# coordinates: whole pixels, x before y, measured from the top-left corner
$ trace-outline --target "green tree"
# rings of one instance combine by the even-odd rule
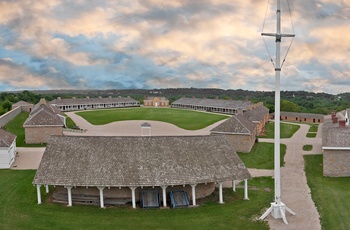
[[[291,102],[287,100],[281,100],[280,103],[280,109],[281,111],[290,112],[300,112],[301,110],[301,108],[295,103]]]

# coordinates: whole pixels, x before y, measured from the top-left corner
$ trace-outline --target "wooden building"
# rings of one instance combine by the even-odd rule
[[[113,97],[104,98],[100,97],[96,98],[92,98],[88,97],[84,98],[78,98],[74,97],[70,99],[64,99],[59,97],[49,103],[57,107],[62,111],[70,111],[85,110],[98,109],[113,108],[136,107],[140,106],[139,101],[136,100],[130,97],[123,97],[111,98]]]
[[[3,169],[10,168],[13,163],[14,163],[16,155],[16,136],[2,129],[0,129],[0,169]]]
[[[38,203],[42,203],[40,186],[45,185],[48,193],[48,185],[54,185],[59,191],[58,200],[69,205],[76,203],[96,204],[96,195],[101,208],[108,204],[115,204],[131,202],[133,208],[136,208],[140,192],[144,190],[160,190],[160,199],[165,208],[167,204],[167,194],[180,188],[185,189],[193,205],[196,206],[196,199],[207,196],[214,191],[214,183],[219,184],[219,203],[223,203],[223,197],[222,186],[224,181],[245,180],[245,199],[248,199],[247,186],[247,179],[252,177],[236,153],[232,143],[223,135],[210,135],[206,136],[169,136],[119,137],[55,136],[51,137],[33,181],[37,188]]]
[[[199,110],[218,113],[232,114],[234,115],[239,113],[239,109],[245,111],[253,105],[253,103],[249,101],[233,100],[210,99],[202,98],[204,99],[198,98],[186,98],[184,97],[177,100],[171,104],[172,109],[173,108],[188,109],[195,110]]]

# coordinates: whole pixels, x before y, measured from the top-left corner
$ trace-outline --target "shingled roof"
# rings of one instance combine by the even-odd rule
[[[253,103],[249,101],[235,100],[228,100],[214,99],[210,99],[190,98],[181,98],[172,103],[173,104],[178,104],[189,105],[202,106],[215,107],[222,108],[237,109],[241,108],[245,110],[246,109],[252,105]]]
[[[209,136],[165,136],[143,137],[115,137],[51,136],[32,184],[66,185],[79,186],[109,186],[113,187],[179,185],[227,181],[252,178],[250,174],[234,150],[232,143],[222,135]]]
[[[59,99],[55,99],[50,102],[50,104],[53,104],[59,106],[76,105],[83,104],[81,105],[88,104],[96,104],[115,103],[133,103],[138,102],[138,101],[130,97],[119,97],[115,98],[110,97],[106,98],[79,98],[63,99],[65,98]]]
[[[325,147],[334,147],[338,148],[345,147],[350,147],[350,128],[348,127],[328,127],[324,126],[322,132],[322,146]]]
[[[15,139],[16,139],[16,135],[13,134],[8,132],[3,129],[0,129],[0,147],[10,147]]]
[[[255,122],[259,122],[263,120],[266,115],[267,114],[269,113],[269,109],[262,105],[261,105],[249,110],[247,110],[244,112],[244,116],[249,120]]]
[[[42,105],[38,108],[28,117],[23,126],[25,127],[28,126],[64,126],[64,122],[54,113],[49,110],[46,106]]]
[[[33,104],[26,102],[22,100],[18,102],[13,104],[12,107],[27,106],[33,106]]]
[[[213,133],[233,134],[245,134],[249,135],[253,133],[255,129],[257,124],[249,120],[244,116],[240,115],[234,115],[216,127],[209,131]]]

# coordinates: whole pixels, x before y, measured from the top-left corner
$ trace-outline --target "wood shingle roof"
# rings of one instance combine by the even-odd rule
[[[204,106],[222,108],[233,109],[237,109],[241,108],[244,110],[251,106],[253,103],[249,101],[235,100],[231,100],[211,99],[191,98],[181,98],[172,103],[173,104],[193,105],[196,106]]]
[[[206,136],[175,136],[131,137],[113,137],[51,136],[32,184],[66,185],[79,186],[109,186],[114,187],[178,185],[217,182],[251,178],[250,174],[236,153],[232,144],[224,135]]]
[[[256,124],[249,120],[244,116],[240,115],[234,115],[216,127],[209,131],[213,133],[233,134],[244,134],[249,135],[253,133],[256,128]]]
[[[16,139],[16,135],[13,134],[8,132],[3,129],[0,128],[0,147],[10,147],[15,139]]]

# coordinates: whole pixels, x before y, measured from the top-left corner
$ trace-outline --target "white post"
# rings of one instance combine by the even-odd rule
[[[223,182],[219,182],[219,203],[221,204],[225,203],[223,201],[223,190],[222,186]]]
[[[98,187],[100,196],[100,207],[103,208],[104,208],[104,196],[103,191],[105,187]]]
[[[163,207],[167,207],[166,196],[166,190],[167,186],[163,186],[160,188],[162,188],[163,202]]]
[[[135,191],[137,187],[130,187],[130,188],[132,192],[132,206],[135,210],[136,208],[136,202]]]
[[[196,184],[191,184],[192,190],[192,202],[193,206],[196,206],[196,197],[195,190]]]
[[[244,181],[244,200],[249,200],[248,195],[248,183],[246,178]]]
[[[42,203],[41,198],[41,193],[40,189],[41,185],[37,184],[36,186],[37,190],[37,194],[38,204],[41,204]]]
[[[68,205],[69,207],[72,206],[72,193],[71,192],[72,186],[66,186],[68,193]]]
[[[49,186],[47,185],[45,185],[46,191],[46,193],[49,193]]]
[[[277,10],[276,14],[277,16],[276,29],[276,33],[263,33],[260,35],[266,36],[270,36],[275,37],[276,49],[275,77],[275,113],[274,144],[274,181],[275,199],[274,203],[271,203],[271,207],[258,219],[263,220],[270,212],[275,219],[282,218],[285,224],[288,224],[284,214],[285,210],[289,211],[291,214],[295,215],[295,213],[286,206],[281,200],[280,163],[280,73],[282,67],[280,63],[280,45],[282,37],[294,37],[294,34],[281,34],[281,13],[280,0],[277,0]]]
[[[235,180],[232,180],[232,188],[233,192],[236,192],[236,185]]]

